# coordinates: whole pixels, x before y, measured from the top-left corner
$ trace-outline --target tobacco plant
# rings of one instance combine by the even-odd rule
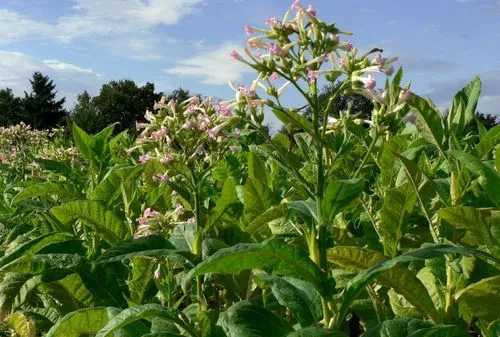
[[[229,57],[254,69],[258,77],[249,85],[233,86],[236,98],[224,102],[195,96],[183,102],[160,100],[137,126],[139,135],[134,141],[124,134],[112,138],[113,125],[92,137],[73,125],[73,140],[80,156],[36,160],[40,174],[28,176],[9,170],[2,174],[3,202],[0,209],[5,230],[0,261],[0,312],[6,324],[20,336],[243,336],[499,336],[500,324],[496,306],[500,299],[500,198],[500,127],[486,131],[479,123],[477,135],[469,132],[482,86],[478,77],[457,93],[445,118],[431,102],[413,93],[403,81],[403,69],[393,69],[394,58],[387,59],[378,48],[363,53],[345,38],[351,34],[320,20],[315,10],[295,1],[282,19],[270,17],[265,28],[245,26],[249,41],[242,52],[233,51]],[[361,94],[373,101],[372,119],[364,120],[351,104],[335,118],[327,114],[338,95]],[[263,123],[264,113],[273,113],[289,131],[270,137]],[[319,104],[318,86],[326,82],[341,82],[326,104]],[[282,95],[286,91],[303,99],[304,105],[290,107]],[[310,118],[301,114],[307,108]]]

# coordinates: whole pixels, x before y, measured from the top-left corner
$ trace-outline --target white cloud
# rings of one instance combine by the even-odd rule
[[[202,83],[209,84],[221,85],[225,84],[229,81],[240,81],[245,73],[253,71],[248,66],[240,62],[229,59],[230,52],[235,49],[238,50],[241,45],[227,42],[212,50],[199,52],[199,55],[177,62],[176,66],[163,70],[168,74],[186,77],[192,77],[200,79]]]
[[[74,4],[72,14],[59,17],[53,23],[49,23],[33,20],[19,13],[10,11],[6,9],[0,9],[0,43],[8,43],[22,38],[35,37],[53,38],[68,42],[77,38],[88,38],[100,36],[107,36],[120,35],[148,31],[160,25],[175,25],[184,17],[194,12],[199,4],[205,0],[77,0],[73,0]]]
[[[39,71],[53,79],[60,96],[67,96],[66,107],[71,108],[75,101],[77,95],[85,90],[95,93],[100,86],[105,80],[103,76],[88,68],[83,68],[73,64],[64,62],[57,60],[39,60],[29,55],[17,52],[5,51],[0,51],[0,88],[11,88],[16,95],[23,96],[25,91],[30,91],[31,87],[29,81],[35,71]]]

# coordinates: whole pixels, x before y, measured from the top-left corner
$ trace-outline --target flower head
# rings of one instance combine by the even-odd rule
[[[307,77],[309,81],[313,81],[317,79],[318,77],[318,76],[317,72],[311,69],[309,69],[307,75]]]
[[[144,164],[145,163],[150,159],[149,156],[144,154],[145,155],[140,155],[139,157],[139,161]]]
[[[291,6],[291,9],[299,9],[300,7],[300,1],[298,0],[294,0]]]
[[[271,17],[266,20],[266,24],[270,25],[271,26],[276,25],[278,22],[278,18],[277,20],[276,16],[272,16],[274,17]]]
[[[310,14],[311,16],[316,17],[316,11],[312,6],[310,3],[306,11],[306,12]]]
[[[161,275],[161,266],[159,263],[156,269],[155,269],[153,277],[155,280],[159,280]]]
[[[367,78],[361,78],[361,80],[364,84],[365,89],[369,90],[373,90],[374,89],[376,85],[376,81],[375,77],[373,77],[370,73]]]

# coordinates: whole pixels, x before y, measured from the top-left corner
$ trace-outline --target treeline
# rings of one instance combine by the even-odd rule
[[[66,97],[59,97],[54,81],[40,72],[35,72],[30,81],[32,91],[24,93],[24,97],[16,97],[10,88],[0,89],[0,126],[9,126],[23,122],[30,125],[35,129],[49,129],[62,126],[70,125],[73,121],[88,133],[95,133],[101,130],[106,125],[117,123],[115,127],[116,132],[134,128],[135,121],[143,119],[146,109],[152,109],[155,102],[159,100],[164,93],[155,91],[154,83],[147,83],[139,87],[134,81],[128,80],[111,81],[103,85],[97,95],[93,97],[86,91],[77,96],[75,106],[70,110],[66,110],[65,106]],[[166,98],[180,101],[189,98],[189,91],[179,88],[170,93]]]

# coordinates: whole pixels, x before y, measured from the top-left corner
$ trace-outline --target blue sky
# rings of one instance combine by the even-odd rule
[[[274,15],[281,16],[292,2],[283,0],[0,0],[0,88],[11,87],[18,96],[29,89],[29,79],[34,71],[39,70],[53,78],[61,95],[67,96],[69,109],[74,102],[76,95],[86,90],[95,95],[103,83],[124,78],[132,79],[138,83],[154,82],[158,91],[171,91],[180,86],[193,92],[224,98],[233,97],[226,81],[231,80],[238,84],[251,82],[255,74],[242,64],[229,60],[228,55],[232,49],[241,49],[245,43],[244,24],[263,26],[267,18]],[[336,21],[339,28],[353,32],[352,40],[355,47],[365,50],[374,47],[383,48],[387,56],[398,55],[405,70],[405,80],[411,81],[413,90],[422,95],[431,97],[442,109],[448,104],[453,93],[477,75],[483,79],[483,93],[479,107],[482,112],[500,115],[500,0],[423,0],[419,1],[303,0],[302,5],[312,4],[323,21]]]

